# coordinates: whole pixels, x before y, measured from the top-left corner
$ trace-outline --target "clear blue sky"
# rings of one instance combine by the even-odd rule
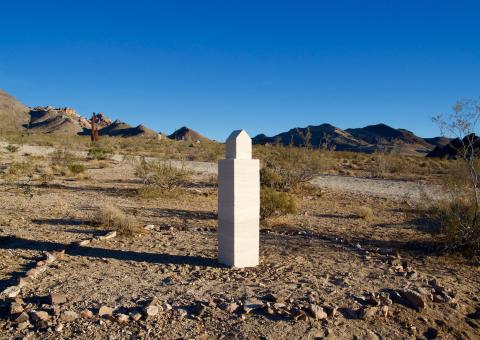
[[[456,99],[480,97],[480,1],[443,0],[351,1],[232,1],[228,0],[206,1],[51,1],[4,1],[1,6],[0,35],[0,87],[29,105],[72,106],[85,115],[100,111],[134,125],[143,123],[156,130],[169,133],[185,124],[212,138],[223,140],[233,129],[244,128],[252,135],[262,132],[271,135],[297,126],[316,125],[327,122],[342,128],[357,127],[383,122],[392,126],[406,128],[426,137],[438,135],[438,130],[430,121],[430,116],[449,111]]]

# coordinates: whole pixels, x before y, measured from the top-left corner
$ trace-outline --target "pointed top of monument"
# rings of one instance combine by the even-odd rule
[[[251,139],[245,130],[234,130],[228,138],[226,142],[226,159],[252,159],[252,143]]]

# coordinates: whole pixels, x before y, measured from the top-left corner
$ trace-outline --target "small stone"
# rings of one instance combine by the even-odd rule
[[[113,309],[109,307],[105,306],[101,306],[99,309],[98,314],[101,317],[105,317],[112,316],[113,312]]]
[[[322,307],[319,306],[314,304],[311,304],[309,307],[309,311],[315,320],[322,320],[327,318],[328,316],[327,314]]]
[[[25,322],[18,323],[17,328],[18,331],[21,331],[27,329],[30,325],[29,321],[25,321]]]
[[[62,321],[67,322],[71,322],[77,319],[78,318],[78,314],[76,312],[70,311],[66,311],[62,313],[60,318],[61,318]]]
[[[403,290],[402,293],[403,297],[418,311],[420,311],[424,309],[427,305],[424,299],[421,294],[415,291],[411,290]]]
[[[17,297],[20,293],[21,292],[21,288],[18,286],[9,286],[11,287],[7,287],[0,295],[0,297],[9,298],[13,298]]]
[[[78,244],[78,246],[85,246],[87,245],[92,241],[88,239],[80,241],[76,244]]]
[[[21,313],[13,319],[13,322],[18,324],[21,323],[29,321],[29,315],[25,312],[23,312]]]
[[[93,315],[92,311],[91,311],[87,309],[84,310],[80,312],[80,316],[83,318],[87,318],[88,319],[93,317]]]
[[[163,302],[161,305],[163,311],[169,311],[173,309],[173,307],[169,304],[167,302]]]
[[[55,331],[60,333],[61,332],[63,331],[64,326],[63,324],[59,324],[55,329]]]
[[[159,311],[159,308],[156,306],[151,304],[144,308],[144,314],[148,317],[153,317],[157,315]]]
[[[360,309],[358,313],[358,317],[363,320],[366,320],[370,318],[374,317],[378,310],[378,308],[376,307],[364,307]]]
[[[139,321],[142,317],[142,314],[137,310],[133,311],[130,314],[131,319],[135,321]]]
[[[146,230],[154,230],[155,228],[155,226],[151,224],[149,225],[147,225],[143,228]]]
[[[188,314],[186,310],[180,309],[179,311],[178,309],[179,318],[181,319],[185,318]]]
[[[36,264],[37,267],[41,267],[46,265],[46,262],[44,261],[38,261]]]
[[[229,313],[233,313],[237,311],[239,307],[237,303],[230,303],[228,304],[223,304],[220,306],[221,308]]]
[[[31,319],[35,322],[40,322],[44,321],[45,322],[49,320],[50,318],[49,314],[47,312],[43,311],[32,311],[30,314]]]
[[[99,240],[108,240],[116,237],[117,236],[117,232],[116,231],[112,231],[103,236],[98,237]]]
[[[14,315],[22,313],[24,310],[23,306],[20,304],[13,302],[10,306],[10,315]]]
[[[120,313],[116,315],[116,318],[119,323],[127,323],[129,320],[129,316],[125,314]]]
[[[51,253],[48,252],[44,255],[46,255],[45,263],[49,265],[50,264],[51,264],[56,261],[56,257]]]
[[[51,293],[49,297],[49,301],[51,305],[58,305],[63,304],[67,302],[67,298],[65,294],[61,293]]]

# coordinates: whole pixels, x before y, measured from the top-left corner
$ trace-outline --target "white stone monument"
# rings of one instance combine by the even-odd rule
[[[252,143],[250,138],[244,130],[236,130],[228,138],[226,144],[226,159],[218,161],[218,179],[219,183],[218,194],[218,230],[219,262],[232,267],[252,267],[259,264],[259,225],[260,203],[260,187],[259,160],[252,159]]]

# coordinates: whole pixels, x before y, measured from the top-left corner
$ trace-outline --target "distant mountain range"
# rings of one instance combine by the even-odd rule
[[[396,129],[383,124],[372,125],[361,128],[352,128],[344,130],[329,124],[316,125],[303,128],[294,128],[271,137],[261,134],[253,138],[253,144],[276,144],[300,146],[307,144],[317,148],[324,148],[333,150],[371,153],[377,151],[394,152],[405,155],[427,155],[435,149],[439,150],[446,145],[450,143],[450,139],[442,137],[428,138],[422,138],[405,129]],[[56,108],[48,106],[30,108],[0,89],[0,130],[28,131],[42,133],[76,135],[89,135],[91,127],[90,120],[80,115],[73,108]],[[97,123],[100,136],[131,137],[139,137],[160,139],[165,138],[195,142],[206,142],[211,140],[188,127],[182,127],[168,136],[154,131],[142,125],[134,127],[118,120],[113,121],[100,112]],[[432,155],[441,153],[437,152]]]
[[[4,91],[0,90],[0,130],[26,131],[42,133],[72,135],[90,135],[91,129],[91,124],[90,120],[80,115],[73,108],[55,108],[51,106],[41,106],[30,108],[26,106]],[[142,125],[134,127],[126,123],[119,120],[113,121],[101,113],[97,114],[99,131],[99,136],[128,137],[163,138],[166,136],[156,132]],[[195,142],[204,142],[210,140],[195,131],[186,127],[182,127],[168,137],[177,140],[183,140]]]
[[[369,153],[377,151],[394,152],[405,155],[425,155],[432,151],[436,146],[448,144],[451,140],[443,137],[427,138],[420,138],[410,131],[403,129],[396,129],[384,124],[371,125],[361,128],[352,128],[344,130],[329,124],[324,124],[316,126],[310,126],[303,128],[295,128],[268,138],[265,134],[256,135],[253,139],[253,144],[274,144],[278,143],[284,145],[303,146],[307,144],[313,147],[340,151],[363,152]]]

